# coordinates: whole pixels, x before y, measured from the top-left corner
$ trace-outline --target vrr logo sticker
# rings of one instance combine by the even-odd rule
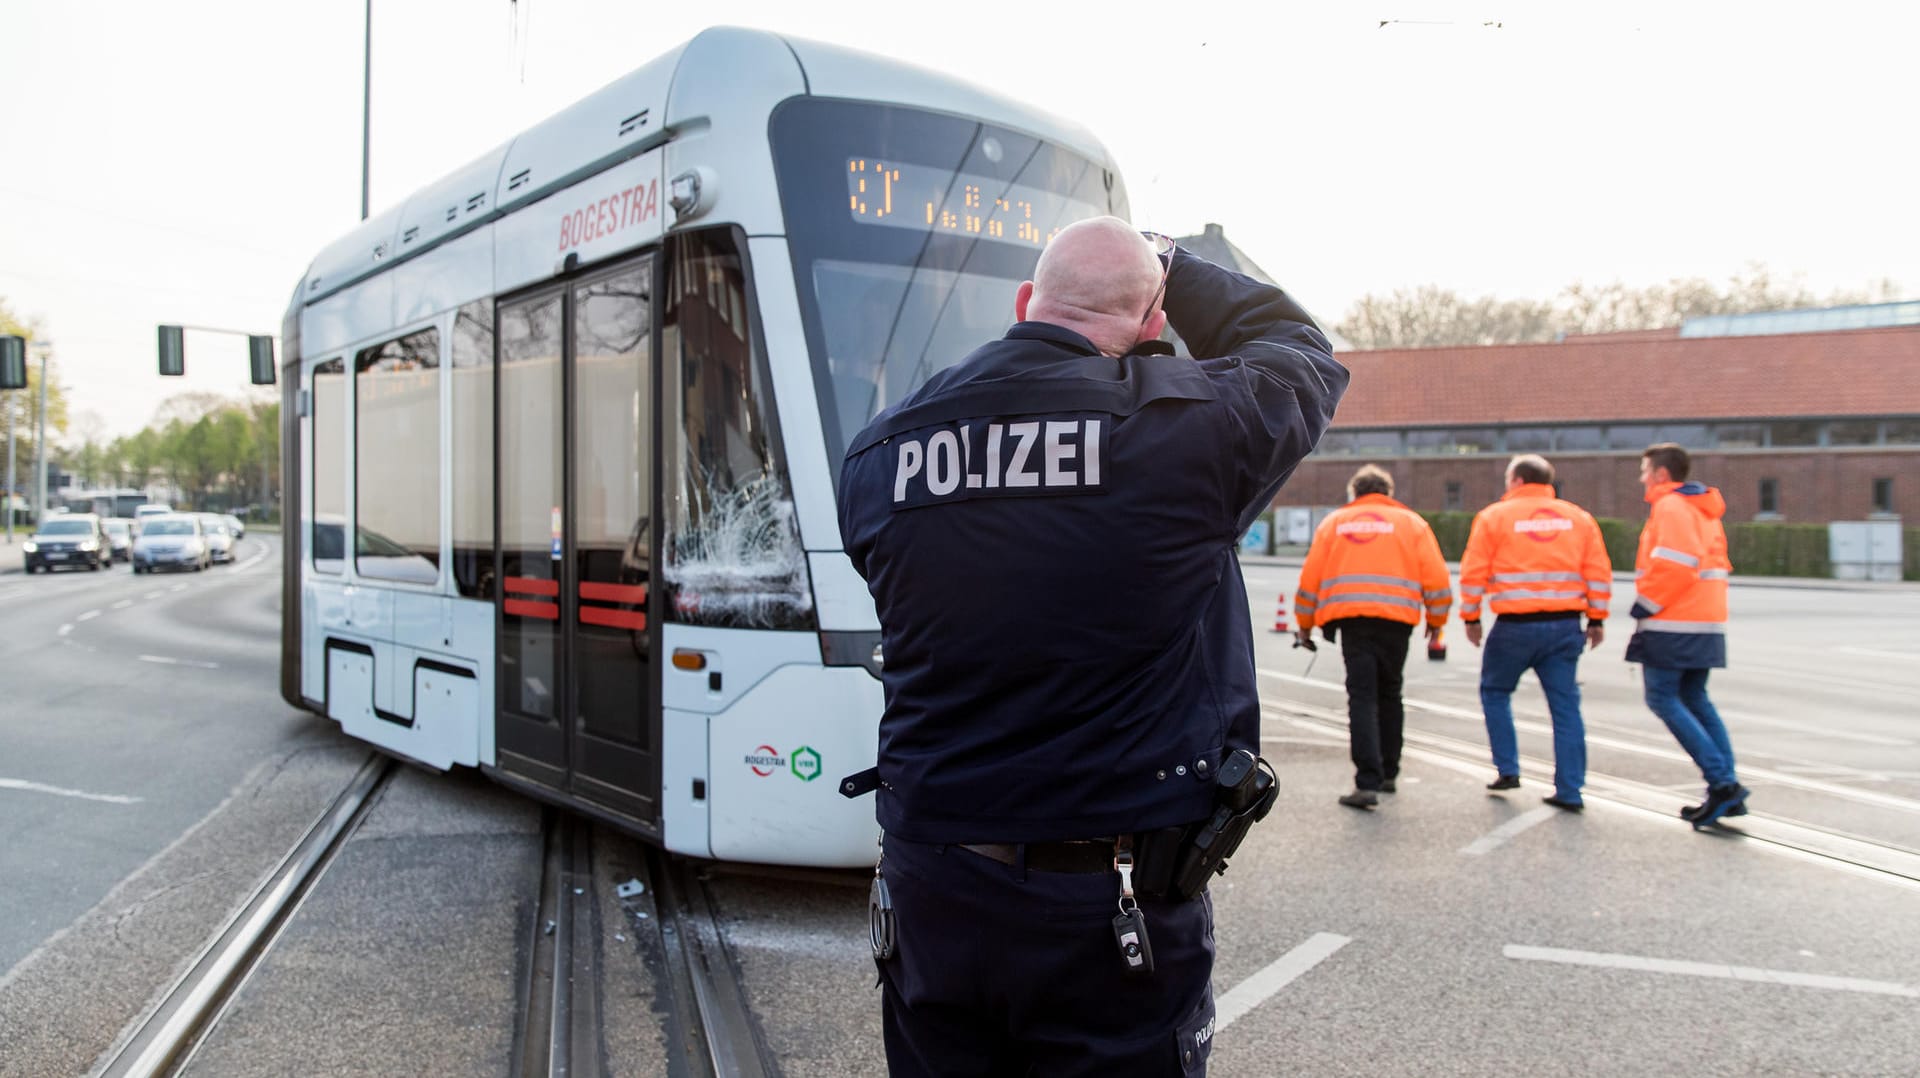
[[[790,767],[793,774],[804,782],[810,782],[817,778],[822,771],[822,759],[818,752],[805,745],[793,751]]]

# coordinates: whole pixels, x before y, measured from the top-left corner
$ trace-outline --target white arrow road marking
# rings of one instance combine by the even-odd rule
[[[218,669],[220,664],[212,662],[152,655],[140,655],[138,660],[146,662],[165,665],[175,665],[206,669]]]
[[[1351,938],[1331,933],[1317,933],[1282,957],[1234,987],[1216,1001],[1215,1032],[1220,1031],[1349,943]]]
[[[1718,964],[1508,944],[1503,953],[1511,959],[1625,969],[1646,972],[1695,976],[1920,998],[1920,989],[1899,983]]]
[[[1525,831],[1559,814],[1560,810],[1551,806],[1543,806],[1522,814],[1507,821],[1458,851],[1464,855],[1479,856],[1490,852]]]
[[[142,802],[142,798],[123,795],[100,794],[48,785],[25,780],[0,778],[0,789],[14,789],[30,792],[117,804],[134,804]]]

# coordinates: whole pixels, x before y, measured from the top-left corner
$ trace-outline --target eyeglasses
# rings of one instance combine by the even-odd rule
[[[1171,257],[1176,245],[1174,240],[1162,234],[1151,232],[1141,232],[1142,237],[1150,244],[1163,267],[1161,279],[1154,295],[1147,306],[1140,323],[1142,329],[1147,324],[1164,295],[1171,264]]]

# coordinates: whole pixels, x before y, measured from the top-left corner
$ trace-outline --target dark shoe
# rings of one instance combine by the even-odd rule
[[[1703,830],[1727,815],[1733,808],[1741,806],[1750,793],[1749,789],[1736,783],[1709,788],[1707,798],[1690,820],[1695,830]]]
[[[1748,810],[1744,802],[1729,808],[1721,817],[1726,818],[1744,816],[1748,814]],[[1679,812],[1680,817],[1691,821],[1703,806],[1698,804],[1684,806]]]
[[[1486,785],[1487,790],[1501,790],[1518,789],[1521,785],[1519,775],[1499,775],[1495,781]]]
[[[1346,806],[1361,809],[1370,809],[1378,805],[1377,791],[1356,789],[1351,792],[1338,798],[1339,803]]]
[[[1556,796],[1547,796],[1542,799],[1546,804],[1574,813],[1581,813],[1584,808],[1584,802],[1564,800]]]
[[[1378,792],[1384,794],[1393,794],[1397,792],[1396,783],[1394,779],[1388,779],[1383,781]]]

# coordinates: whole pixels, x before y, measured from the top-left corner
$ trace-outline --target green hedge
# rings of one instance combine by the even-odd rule
[[[1726,526],[1730,559],[1736,575],[1754,576],[1831,577],[1829,529],[1823,524],[1734,523]]]
[[[1827,525],[1803,524],[1735,523],[1726,526],[1730,558],[1736,574],[1754,576],[1831,577]],[[1616,573],[1633,571],[1642,522],[1597,517],[1611,563]],[[1445,559],[1458,562],[1465,548],[1474,514],[1462,512],[1422,512],[1422,516],[1431,524]],[[1905,534],[1905,578],[1920,581],[1920,528],[1909,528]]]

